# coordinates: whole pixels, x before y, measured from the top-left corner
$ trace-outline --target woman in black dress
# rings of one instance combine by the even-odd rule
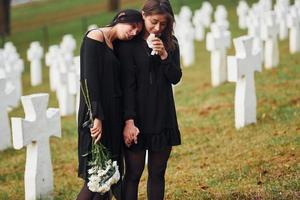
[[[173,34],[174,15],[170,4],[168,0],[146,0],[142,12],[144,23],[144,32],[141,37],[137,37],[133,40],[126,42],[122,42],[118,50],[118,55],[120,59],[122,71],[123,93],[124,101],[125,127],[123,133],[124,141],[127,147],[125,149],[125,164],[126,168],[124,182],[124,192],[126,200],[136,200],[138,195],[138,185],[144,168],[146,151],[148,149],[148,175],[147,190],[148,200],[162,200],[164,197],[164,190],[165,182],[164,178],[168,160],[172,147],[181,143],[180,134],[178,126],[172,89],[172,84],[176,84],[180,81],[182,74],[180,66],[180,60],[179,49],[177,41]],[[148,39],[151,33],[152,39]]]
[[[110,151],[113,160],[117,161],[120,167],[122,159],[121,153],[122,151],[122,132],[123,126],[121,102],[120,75],[120,63],[114,53],[113,44],[118,40],[130,40],[142,30],[142,17],[139,11],[128,9],[120,12],[115,16],[111,24],[103,28],[92,30],[87,32],[82,42],[80,54],[81,61],[80,65],[81,75],[80,80],[82,84],[86,79],[91,103],[93,119],[93,127],[85,126],[86,122],[89,118],[87,114],[88,109],[83,97],[83,93],[81,91],[78,119],[78,157],[79,163],[78,172],[78,176],[85,180],[84,185],[77,198],[79,200],[108,199],[108,193],[102,195],[89,191],[87,186],[88,176],[87,172],[89,168],[88,163],[91,156],[82,156],[91,152],[92,138],[94,138],[96,142],[99,141]]]

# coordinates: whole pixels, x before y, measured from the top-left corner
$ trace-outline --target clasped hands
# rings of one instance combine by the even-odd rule
[[[138,140],[137,138],[139,133],[139,129],[135,126],[134,121],[131,119],[126,121],[125,126],[123,132],[123,136],[124,142],[127,147],[129,147],[133,144],[137,144]]]
[[[134,125],[134,121],[132,120],[127,120],[123,131],[123,135],[124,141],[127,147],[129,147],[133,144],[137,144],[137,141],[138,143],[137,137],[139,133],[139,129]],[[101,138],[102,134],[102,121],[99,119],[95,118],[93,122],[93,126],[90,128],[91,136],[95,141],[96,144]]]

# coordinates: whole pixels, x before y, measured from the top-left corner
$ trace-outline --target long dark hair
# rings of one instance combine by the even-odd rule
[[[174,31],[173,26],[175,21],[174,16],[174,14],[170,3],[169,0],[146,0],[142,9],[142,12],[143,10],[145,16],[155,15],[158,14],[162,14],[167,16],[167,24],[166,28],[162,33],[161,38],[165,43],[166,49],[169,50],[174,50],[175,48],[175,42],[173,38],[173,33]]]

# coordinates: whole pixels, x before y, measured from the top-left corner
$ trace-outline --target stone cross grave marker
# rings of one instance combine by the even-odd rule
[[[223,83],[227,80],[227,67],[226,58],[227,50],[231,45],[231,36],[230,32],[226,30],[226,26],[222,26],[218,25],[214,22],[211,26],[211,32],[207,34],[206,43],[206,47],[208,51],[211,51],[211,74],[212,86],[216,87],[217,86],[221,85]]]
[[[277,22],[276,21],[276,15],[274,11],[270,11],[266,13],[265,14],[265,20],[266,20],[264,25],[262,28],[262,38],[265,42],[265,60],[264,58],[265,64],[265,68],[269,69],[272,68],[277,67],[279,63],[279,53],[278,40],[279,26]]]
[[[58,82],[59,80],[59,59],[58,59],[60,55],[60,49],[58,45],[52,45],[51,47],[50,45],[48,52],[46,53],[45,60],[46,64],[49,68],[49,73],[50,87],[51,91],[56,91]]]
[[[49,141],[49,137],[54,136],[61,137],[61,126],[59,110],[54,108],[47,109],[49,97],[49,94],[42,94],[35,94],[21,97],[21,99],[25,114],[25,119],[19,118],[12,118],[12,122],[13,142],[14,148],[19,149],[23,147],[27,147],[25,173],[24,180],[25,178],[25,200],[36,200],[40,198],[52,199],[53,185],[53,181],[51,155]]]
[[[2,77],[0,77],[0,97],[1,101],[0,106],[0,151],[3,150],[8,149],[6,148],[12,147],[11,138],[10,124],[9,121],[7,110],[10,104],[10,103],[14,97],[15,96],[8,94],[11,92],[7,92],[7,87],[6,78]]]
[[[295,53],[300,52],[300,12],[299,10],[299,15],[296,7],[292,7],[290,10],[290,12],[287,19],[287,24],[290,30],[289,47],[290,53],[294,54]],[[300,11],[300,8],[299,9]]]
[[[276,18],[279,25],[279,38],[280,40],[284,40],[288,38],[288,32],[287,21],[287,17],[289,12],[288,8],[286,8],[280,5],[276,5],[275,8]]]
[[[228,81],[232,82],[236,82],[235,99],[235,127],[238,129],[252,123],[256,123],[256,96],[254,74],[255,71],[261,71],[262,66],[260,57],[261,52],[253,52],[253,37],[249,36],[244,36],[234,39],[234,44],[236,52],[236,56],[228,56]]]
[[[239,28],[242,29],[246,29],[247,27],[246,19],[248,14],[249,8],[249,7],[246,1],[242,0],[240,0],[237,9],[237,13],[239,21]]]
[[[35,41],[30,44],[30,47],[27,52],[27,57],[30,62],[31,62],[30,67],[31,82],[31,86],[36,86],[41,84],[42,82],[42,65],[41,60],[43,56],[43,49],[40,44],[39,42]]]

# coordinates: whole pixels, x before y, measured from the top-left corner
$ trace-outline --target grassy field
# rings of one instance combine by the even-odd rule
[[[205,49],[205,42],[196,42],[196,64],[190,68],[183,68],[183,78],[181,84],[176,87],[176,102],[179,122],[182,135],[182,145],[174,148],[168,165],[166,177],[166,199],[171,200],[230,199],[300,199],[300,76],[300,53],[292,55],[288,53],[288,41],[279,42],[280,50],[280,64],[277,69],[267,70],[256,74],[257,108],[257,124],[248,126],[238,131],[234,129],[234,98],[235,84],[228,83],[213,89],[210,84],[210,54]],[[83,183],[77,176],[77,141],[75,116],[62,118],[62,138],[50,138],[54,175],[54,200],[74,200]],[[0,153],[0,200],[24,200],[24,172],[26,151],[24,147],[20,152],[12,149]],[[12,19],[18,23],[29,16],[28,23],[42,13],[46,16],[60,15],[66,9],[71,8],[78,11],[83,8],[82,1],[63,1],[64,10],[55,3],[59,0],[55,0],[13,8]],[[78,14],[66,17],[67,22],[59,22],[49,26],[50,38],[49,45],[59,42],[64,33],[72,33],[78,41],[78,51],[82,33],[81,21],[82,15]],[[10,39],[16,43],[21,56],[25,59],[26,51],[30,41],[43,38],[39,27],[45,26],[34,21],[36,28],[28,32],[13,34]],[[24,95],[39,92],[49,92],[48,75],[48,69],[44,68],[44,82],[42,86],[31,88],[29,82],[29,66],[26,61],[26,69],[23,77]],[[237,28],[237,20],[235,12],[236,1],[229,1],[213,0],[213,6],[223,2],[229,11],[230,29],[234,38],[245,33]],[[99,14],[89,17],[89,22],[102,25],[108,23],[113,14],[99,10]],[[194,9],[200,7],[201,1],[190,0],[172,1],[175,11],[179,11],[179,7],[183,2]],[[140,185],[140,200],[146,199],[146,171]],[[124,2],[126,6],[139,8],[142,4],[140,0]],[[10,116],[24,116],[22,106],[10,112]],[[54,93],[50,93],[50,106],[58,107]],[[99,4],[94,0],[84,0],[90,8]],[[228,53],[232,56],[235,52],[232,47]]]

